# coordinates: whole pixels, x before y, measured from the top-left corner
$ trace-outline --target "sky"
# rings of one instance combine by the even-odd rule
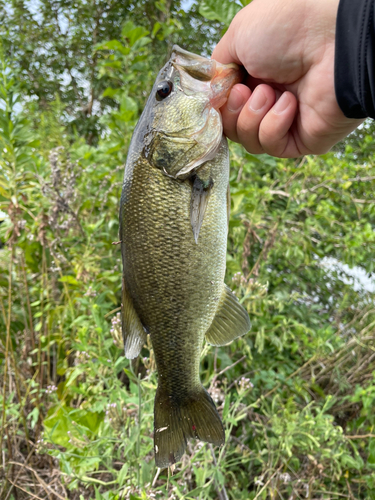
[[[194,2],[194,0],[182,0],[181,4],[181,8],[186,11],[188,11]]]
[[[375,292],[375,280],[369,276],[363,269],[357,266],[351,268],[347,265],[341,262],[336,259],[328,257],[324,257],[321,262],[323,266],[329,269],[335,270],[342,271],[353,279],[349,281],[348,279],[343,278],[344,283],[352,283],[354,291],[358,291],[362,288],[369,292]]]

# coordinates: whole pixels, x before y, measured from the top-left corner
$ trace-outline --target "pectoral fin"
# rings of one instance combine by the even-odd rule
[[[193,183],[191,199],[191,209],[190,216],[192,228],[196,244],[198,240],[199,233],[201,228],[211,192],[213,182],[211,178],[207,181],[202,181],[196,174],[193,179]]]
[[[225,285],[221,296],[216,314],[209,328],[206,333],[206,340],[209,344],[217,346],[225,345],[231,342],[235,339],[247,333],[250,329],[251,325],[249,317],[247,312],[240,303],[230,288]]]
[[[122,291],[122,331],[124,343],[125,356],[129,359],[132,359],[137,357],[146,341],[147,335],[139,318],[137,313],[134,308],[133,302],[127,290],[123,278]]]

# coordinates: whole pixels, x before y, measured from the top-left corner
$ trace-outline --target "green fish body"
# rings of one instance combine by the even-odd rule
[[[181,459],[188,438],[193,437],[218,445],[224,443],[224,430],[214,403],[199,381],[199,363],[204,337],[211,345],[223,345],[246,333],[250,327],[249,317],[229,288],[224,283],[229,205],[229,158],[227,142],[222,133],[221,116],[217,110],[225,101],[232,85],[239,81],[239,70],[232,65],[226,66],[187,52],[175,46],[171,58],[160,72],[132,138],[126,165],[120,212],[120,233],[123,263],[123,289],[122,326],[126,357],[137,357],[149,333],[154,351],[158,373],[158,387],[155,401],[154,424],[155,457],[158,468],[168,466]]]

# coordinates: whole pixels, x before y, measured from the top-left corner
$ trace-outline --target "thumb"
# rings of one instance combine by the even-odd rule
[[[224,64],[235,63],[239,65],[243,65],[237,55],[235,48],[234,31],[232,27],[233,25],[233,20],[232,23],[227,31],[219,42],[216,46],[212,54],[211,58],[219,62]]]

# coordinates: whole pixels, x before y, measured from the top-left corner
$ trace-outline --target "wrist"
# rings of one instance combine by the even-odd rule
[[[306,59],[311,59],[311,64],[315,63],[323,57],[328,46],[334,46],[335,42],[336,26],[336,22],[339,4],[340,0],[321,0],[317,1],[309,0],[310,5],[304,9],[303,18],[305,22],[304,30],[305,34],[305,54]]]

